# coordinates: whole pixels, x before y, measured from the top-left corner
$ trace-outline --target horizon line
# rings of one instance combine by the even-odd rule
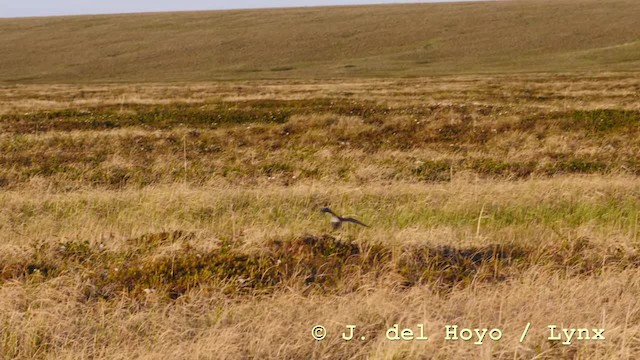
[[[0,16],[0,20],[11,19],[24,19],[69,17],[90,16],[106,16],[113,15],[117,16],[126,15],[159,14],[199,12],[216,12],[239,11],[264,10],[300,9],[321,8],[352,7],[374,6],[413,5],[426,5],[458,3],[497,2],[501,0],[428,0],[414,1],[408,0],[399,2],[379,2],[346,4],[328,4],[324,5],[320,4],[298,5],[286,6],[274,6],[256,7],[248,6],[232,8],[212,8],[164,10],[135,11],[137,10],[120,12],[116,11],[112,12],[78,13],[66,13],[46,15],[28,15],[6,16]]]

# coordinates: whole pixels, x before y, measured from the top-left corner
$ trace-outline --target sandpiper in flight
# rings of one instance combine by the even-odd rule
[[[367,227],[369,226],[356,219],[349,217],[342,217],[336,214],[330,209],[327,207],[321,208],[321,212],[327,213],[331,214],[331,223],[333,227],[333,229],[339,229],[342,225],[342,223],[347,222],[349,222],[357,224],[363,226]]]

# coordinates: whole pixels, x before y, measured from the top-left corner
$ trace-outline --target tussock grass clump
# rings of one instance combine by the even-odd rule
[[[433,284],[437,287],[468,286],[474,282],[497,281],[503,281],[508,277],[505,268],[524,260],[531,251],[516,245],[505,246],[495,245],[489,245],[481,247],[456,248],[451,246],[441,245],[437,247],[422,246],[414,247],[404,247],[398,261],[399,272],[405,279],[403,285],[408,286],[414,286],[420,284]]]
[[[600,132],[612,131],[619,129],[637,129],[640,125],[640,111],[636,111],[616,109],[599,109],[595,110],[580,110],[574,111],[571,115],[570,122],[562,123],[562,130],[573,130],[581,128],[589,131]]]
[[[636,110],[613,108],[606,108],[602,109],[583,109],[564,111],[553,111],[540,113],[533,116],[523,117],[518,123],[517,128],[526,131],[537,129],[547,132],[551,129],[564,132],[571,131],[583,131],[603,136],[612,131],[624,131],[636,133],[640,124],[640,112]]]
[[[452,176],[453,168],[452,170],[453,164],[446,161],[419,161],[411,170],[414,175],[420,180],[429,182],[446,181],[450,181]]]
[[[468,169],[470,169],[479,174],[490,177],[500,177],[525,178],[536,172],[536,167],[537,163],[533,160],[525,162],[507,162],[489,158],[478,158],[470,160],[464,163]],[[574,169],[562,169],[566,172],[570,172]]]

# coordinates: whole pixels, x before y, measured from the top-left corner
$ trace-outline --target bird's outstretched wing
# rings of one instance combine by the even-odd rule
[[[362,226],[369,227],[369,226],[356,219],[349,217],[344,217],[340,219],[345,222],[349,222],[357,224]]]

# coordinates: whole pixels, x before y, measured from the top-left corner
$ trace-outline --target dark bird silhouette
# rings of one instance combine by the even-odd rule
[[[349,217],[342,217],[336,214],[330,209],[327,207],[321,208],[321,212],[325,213],[329,213],[331,216],[331,226],[332,224],[334,230],[340,228],[344,222],[349,222],[363,226],[368,227],[370,227],[369,226],[356,219]]]

